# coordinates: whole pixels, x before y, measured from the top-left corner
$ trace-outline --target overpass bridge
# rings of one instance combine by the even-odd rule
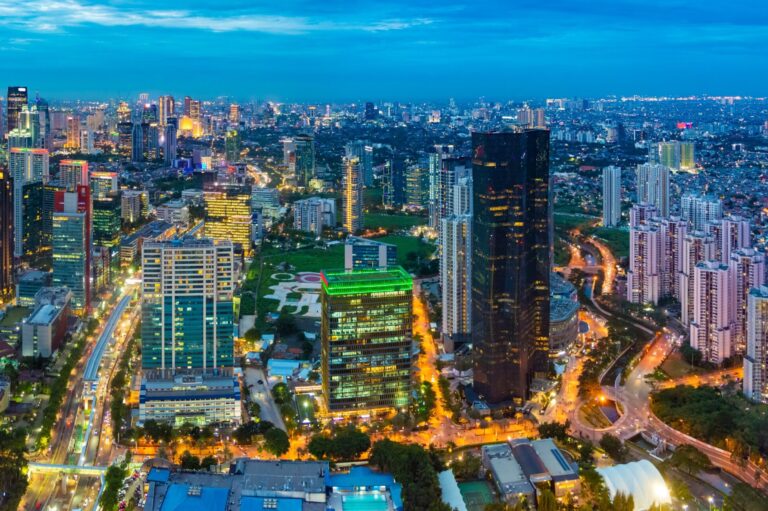
[[[28,465],[28,473],[53,474],[58,474],[62,473],[95,476],[103,476],[107,469],[107,467],[95,466],[87,466],[56,464],[50,464],[34,462],[30,462]]]

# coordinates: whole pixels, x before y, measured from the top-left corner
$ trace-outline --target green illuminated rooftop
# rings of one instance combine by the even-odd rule
[[[323,291],[329,295],[340,295],[365,294],[382,292],[411,291],[413,286],[412,277],[400,266],[383,269],[341,270],[325,271],[321,272]]]

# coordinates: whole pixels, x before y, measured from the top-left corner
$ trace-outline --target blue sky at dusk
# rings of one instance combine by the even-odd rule
[[[347,0],[204,0],[173,1],[123,0],[96,3],[88,0],[0,0],[0,85],[26,85],[48,98],[102,98],[146,92],[207,97],[226,95],[242,99],[269,99],[307,101],[474,98],[482,95],[493,99],[642,94],[683,94],[694,93],[768,95],[768,5],[759,0],[668,0],[664,1],[616,0],[452,0]]]

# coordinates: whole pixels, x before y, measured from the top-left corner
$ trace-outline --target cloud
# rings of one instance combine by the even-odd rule
[[[89,24],[110,27],[140,26],[155,28],[194,29],[215,32],[254,32],[293,35],[324,31],[338,31],[379,32],[404,30],[433,23],[432,19],[427,18],[401,19],[397,18],[375,19],[315,19],[304,16],[286,16],[248,12],[241,14],[230,13],[217,16],[208,12],[179,9],[147,9],[125,8],[83,2],[79,0],[34,0],[21,5],[17,1],[0,0],[0,25],[37,32],[49,32]]]

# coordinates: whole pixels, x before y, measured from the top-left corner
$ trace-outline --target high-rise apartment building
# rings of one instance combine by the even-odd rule
[[[618,225],[621,220],[621,167],[609,166],[604,168],[602,177],[603,181],[603,225],[607,227],[612,227]]]
[[[695,157],[694,144],[691,142],[669,141],[671,142],[661,142],[655,145],[655,154],[651,156],[661,164],[666,166],[675,170],[691,171],[695,169]]]
[[[0,167],[0,216],[3,220],[0,224],[0,304],[4,306],[8,304],[13,300],[15,292],[15,275],[14,252],[13,248],[14,244],[14,227],[13,222],[14,216],[13,185],[9,173],[4,169]]]
[[[672,216],[666,219],[659,219],[658,225],[660,240],[660,268],[661,278],[660,297],[670,297],[680,300],[680,275],[682,263],[682,253],[683,241],[687,233],[687,223],[681,220],[680,217]]]
[[[714,237],[701,231],[689,231],[683,239],[680,257],[680,288],[681,322],[687,327],[693,319],[694,315],[695,285],[695,268],[699,263],[713,260],[714,254]]]
[[[89,185],[90,182],[89,177],[88,162],[84,160],[74,160],[66,159],[59,162],[59,174],[58,179],[61,185],[67,188],[68,191],[75,191],[79,185]]]
[[[733,354],[732,347],[733,323],[731,302],[733,298],[729,267],[718,261],[699,262],[694,269],[694,303],[692,320],[690,326],[690,345],[702,352],[703,360],[715,364],[720,364]]]
[[[9,173],[13,180],[14,194],[14,212],[13,216],[14,234],[14,256],[19,259],[25,254],[25,250],[33,248],[24,246],[25,237],[30,235],[30,232],[25,232],[25,225],[29,225],[29,221],[34,220],[30,218],[24,219],[25,203],[24,205],[25,187],[31,184],[42,184],[47,181],[49,173],[49,152],[45,149],[35,149],[11,147],[9,153]]]
[[[627,275],[627,300],[633,303],[646,303],[657,304],[660,297],[661,289],[660,235],[658,226],[648,224],[630,228],[630,245],[629,268]]]
[[[434,146],[433,150],[429,154],[428,167],[429,165],[429,226],[439,231],[440,226],[440,220],[446,216],[445,208],[448,206],[444,196],[448,193],[445,191],[455,184],[455,180],[445,174],[453,169],[452,165],[449,170],[445,164],[445,160],[451,158],[454,151],[454,145],[439,144]]]
[[[28,104],[28,91],[26,86],[9,86],[7,91],[6,104],[6,120],[5,133],[9,133],[13,130],[17,128],[19,121],[19,114],[21,111],[23,106]]]
[[[688,221],[693,230],[698,230],[703,231],[710,222],[722,220],[723,214],[722,201],[710,195],[703,195],[695,193],[684,193],[681,198],[681,215],[682,219]]]
[[[240,110],[240,106],[234,103],[230,104],[229,113],[229,122],[237,125],[240,121],[241,115]]]
[[[358,141],[350,142],[345,146],[345,154],[347,158],[358,158],[363,178],[363,184],[366,186],[371,186],[374,184],[373,161],[373,146],[365,141],[359,140]]]
[[[735,325],[732,338],[734,351],[738,354],[744,354],[747,340],[748,320],[748,300],[750,289],[762,287],[765,283],[765,255],[761,252],[751,248],[740,248],[735,250],[730,254],[729,263],[733,285],[733,295],[730,301],[732,308],[732,315]]]
[[[747,342],[745,355],[743,363],[744,372],[743,385],[743,391],[746,397],[754,402],[768,403],[768,287],[762,286],[750,290],[747,303]]]
[[[637,166],[636,174],[637,186],[637,202],[654,205],[658,211],[659,216],[664,217],[669,216],[670,194],[670,168],[664,165],[646,163]]]
[[[294,202],[294,229],[302,231],[310,232],[319,237],[322,233],[323,229],[327,227],[332,228],[336,226],[336,204],[335,199],[330,199],[315,197],[301,200]]]
[[[346,232],[350,234],[354,234],[361,230],[363,226],[363,186],[359,160],[345,157],[343,163],[343,227]]]
[[[251,253],[252,225],[251,191],[245,187],[233,186],[231,187],[221,187],[217,190],[204,192],[205,214],[205,236],[214,240],[228,240],[232,242],[238,252],[242,252],[247,255]]]
[[[549,347],[550,269],[549,230],[549,132],[545,130],[527,130],[519,132],[472,133],[472,184],[473,188],[472,243],[472,339],[475,352],[474,369],[474,389],[482,398],[493,404],[522,401],[528,398],[531,380],[546,374]]]
[[[752,246],[751,226],[749,219],[739,216],[733,215],[729,215],[722,218],[722,223],[720,244],[720,260],[727,265],[732,252],[739,249],[748,248]]]
[[[325,271],[321,273],[322,287],[321,295],[322,307],[321,331],[322,347],[322,383],[328,411],[333,414],[368,414],[406,408],[410,401],[413,364],[413,343],[412,332],[413,310],[413,284],[411,276],[398,266],[385,269],[346,271]]]
[[[90,289],[91,279],[91,224],[92,216],[90,192],[88,185],[79,185],[75,192],[57,191],[55,197],[55,206],[52,221],[52,231],[53,285],[67,287],[72,293],[72,308],[76,313],[87,314],[90,310],[91,293]]]
[[[149,196],[147,190],[125,190],[121,192],[121,219],[129,224],[135,224],[139,222],[148,215],[149,203]]]
[[[406,198],[406,206],[410,208],[425,209],[429,208],[430,202],[429,198],[430,192],[430,183],[428,169],[425,164],[420,162],[407,165],[405,178],[406,188],[405,192]]]

